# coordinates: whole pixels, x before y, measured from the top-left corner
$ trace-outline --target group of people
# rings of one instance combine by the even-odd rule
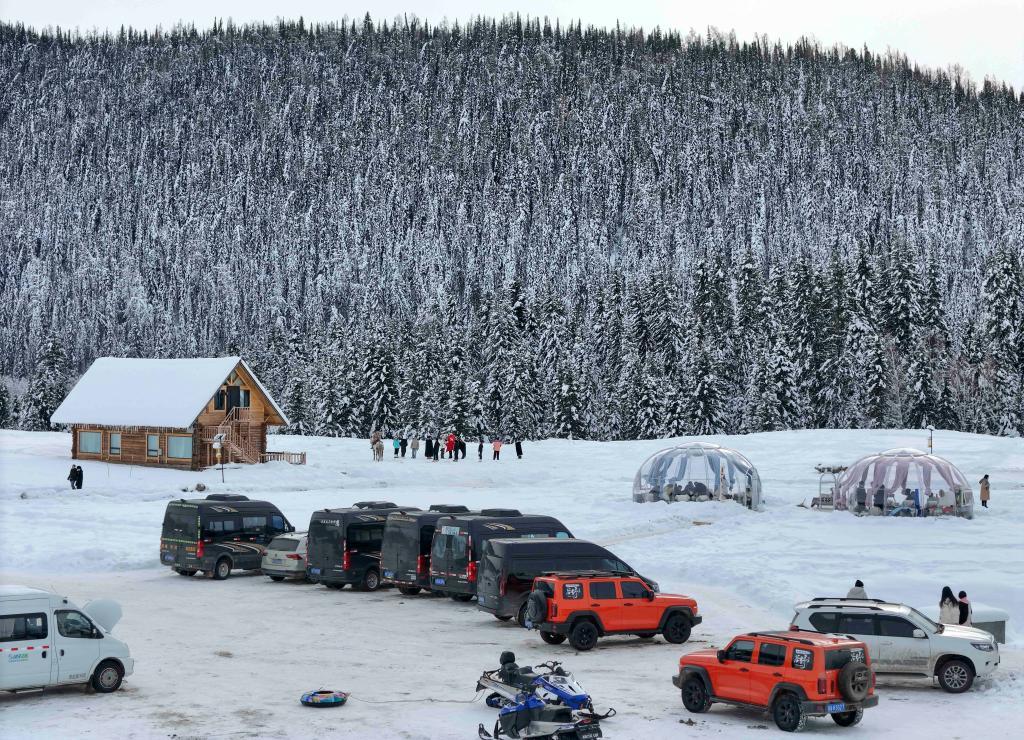
[[[71,484],[71,488],[75,490],[80,490],[83,486],[83,470],[81,466],[77,465],[72,465],[67,479]]]
[[[434,461],[445,458],[457,461],[467,456],[467,442],[453,431],[443,438],[441,434],[425,438],[423,459]],[[392,441],[394,459],[406,458],[407,452],[411,452],[411,458],[416,459],[420,446],[420,438],[395,437]],[[375,429],[371,434],[370,443],[375,462],[383,460],[384,454],[384,442],[382,434]],[[504,443],[500,437],[496,437],[488,443],[492,452],[492,460],[498,461]],[[485,444],[484,437],[479,437],[477,449],[479,460],[483,460]],[[522,441],[516,439],[514,446],[517,458],[521,459],[523,455]]]
[[[854,493],[851,508],[854,513],[862,515],[923,517],[945,515],[960,515],[966,504],[962,490],[958,488],[948,491],[939,488],[938,492],[928,491],[922,499],[919,489],[904,488],[899,498],[894,494],[887,494],[885,484],[881,484],[872,492],[868,492],[863,481],[858,484]],[[987,473],[981,481],[981,498],[982,506],[987,508],[990,494]]]
[[[970,602],[965,591],[961,590],[956,597],[948,585],[942,589],[939,606],[939,623],[946,624],[972,626],[973,613]],[[869,599],[862,580],[856,580],[855,585],[847,592],[847,599]]]

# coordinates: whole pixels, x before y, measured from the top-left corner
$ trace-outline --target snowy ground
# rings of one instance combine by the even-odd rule
[[[630,501],[632,477],[643,459],[667,441],[608,443],[552,441],[527,444],[525,460],[479,461],[371,461],[367,441],[272,437],[271,449],[307,450],[310,464],[228,468],[223,486],[218,471],[198,473],[133,468],[85,462],[85,490],[66,490],[70,436],[0,431],[0,581],[51,587],[82,603],[102,595],[120,599],[126,615],[115,631],[131,645],[137,668],[121,692],[108,698],[68,689],[33,695],[0,697],[0,737],[308,737],[329,732],[346,737],[470,738],[481,721],[490,726],[495,715],[472,697],[476,676],[512,648],[524,663],[563,659],[602,705],[616,706],[620,714],[604,726],[606,737],[745,737],[777,733],[768,717],[720,706],[697,718],[687,714],[669,680],[681,652],[723,643],[739,631],[785,627],[798,599],[844,593],[856,577],[865,581],[869,594],[923,606],[936,602],[942,585],[966,589],[973,599],[1011,612],[1010,634],[997,675],[964,696],[950,696],[921,681],[881,681],[881,704],[853,730],[812,719],[808,731],[838,737],[1011,737],[1024,706],[1024,444],[1018,440],[939,432],[935,451],[956,462],[972,482],[989,472],[993,481],[993,505],[971,521],[948,519],[896,520],[814,512],[795,506],[818,491],[814,463],[848,463],[868,452],[903,446],[925,447],[926,434],[900,431],[809,431],[711,439],[738,448],[760,469],[768,510],[754,513],[731,503],[635,504]],[[544,645],[537,636],[448,599],[339,591],[239,574],[224,582],[175,577],[156,562],[163,506],[201,480],[210,488],[270,499],[301,529],[313,509],[377,497],[423,507],[433,503],[515,506],[525,512],[557,515],[577,536],[600,541],[667,590],[698,597],[705,620],[682,650],[659,639],[608,638],[589,654]],[[301,692],[323,686],[353,692],[347,707],[321,712],[304,709],[296,701]]]

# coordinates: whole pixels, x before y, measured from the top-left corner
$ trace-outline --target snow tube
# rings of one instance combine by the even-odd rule
[[[321,690],[304,693],[300,699],[300,703],[306,706],[317,707],[332,707],[344,705],[348,697],[348,693],[340,691]]]

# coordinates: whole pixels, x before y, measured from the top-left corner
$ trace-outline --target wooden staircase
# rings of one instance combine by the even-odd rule
[[[249,464],[256,464],[261,462],[261,453],[241,434],[242,414],[245,410],[235,406],[227,413],[222,421],[216,426],[206,427],[207,436],[204,441],[213,443],[215,435],[223,435],[222,440],[223,449],[229,450],[233,458]]]

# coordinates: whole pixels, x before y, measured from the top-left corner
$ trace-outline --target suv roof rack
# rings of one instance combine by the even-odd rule
[[[219,501],[249,501],[250,499],[246,496],[238,494],[214,493],[206,496],[204,500]]]
[[[889,603],[881,599],[862,598],[840,597],[815,597],[810,600],[814,602],[829,601],[838,601],[842,602],[853,601],[863,602],[882,603],[880,604]]]
[[[428,511],[443,513],[469,513],[468,506],[460,505],[436,504],[434,505],[430,505]]]
[[[398,508],[397,505],[391,502],[383,501],[362,501],[353,503],[352,508],[363,509],[375,509]]]
[[[521,512],[516,509],[492,508],[489,508],[480,510],[480,515],[494,517],[517,517],[522,516]]]
[[[767,632],[750,632],[745,636],[756,637],[768,637],[774,639],[778,639],[786,641],[790,641],[813,646],[814,642],[808,639],[793,637],[788,635],[784,632],[772,631]]]
[[[627,571],[599,570],[557,570],[553,571],[546,571],[541,575],[555,577],[588,578],[598,577],[603,578],[620,577],[624,576],[629,577],[637,577],[632,573]]]
[[[881,607],[875,605],[855,604],[826,604],[818,603],[816,604],[811,604],[806,608],[811,609],[831,608],[833,609],[856,608],[877,611],[882,611]]]

